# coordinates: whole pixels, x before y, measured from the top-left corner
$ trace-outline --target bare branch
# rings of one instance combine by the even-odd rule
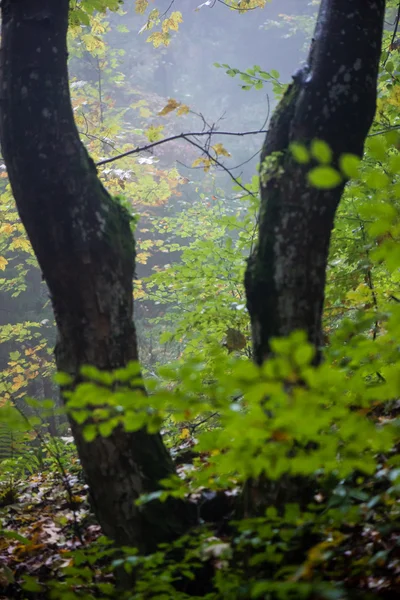
[[[179,139],[183,139],[194,146],[192,138],[203,136],[209,136],[216,135],[225,136],[242,137],[250,135],[266,134],[268,130],[262,129],[254,131],[238,132],[229,132],[213,130],[198,132],[190,132],[178,134],[143,146],[139,146],[133,149],[110,158],[104,159],[97,162],[95,166],[101,166],[131,155],[137,154],[148,151],[157,146]],[[204,151],[204,149],[200,145],[200,150]]]

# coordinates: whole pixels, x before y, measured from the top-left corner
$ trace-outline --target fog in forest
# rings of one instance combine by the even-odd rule
[[[242,90],[244,83],[239,76],[231,77],[213,63],[225,64],[243,72],[257,64],[265,72],[278,71],[280,83],[288,83],[305,58],[317,8],[308,0],[280,0],[244,14],[229,9],[223,2],[180,2],[169,9],[181,11],[183,20],[177,32],[172,31],[170,44],[157,47],[147,41],[151,31],[141,31],[149,16],[137,14],[133,3],[126,3],[121,14],[112,13],[99,19],[98,29],[89,36],[71,34],[69,63],[73,109],[82,140],[97,163],[147,142],[142,133],[149,127],[163,125],[162,138],[185,132],[220,131],[241,133],[266,129],[277,100],[270,84],[259,90]],[[210,138],[196,138],[201,148],[197,148],[182,139],[158,146],[154,150],[99,166],[99,174],[111,193],[122,193],[139,221],[135,234],[138,246],[135,291],[135,320],[139,334],[141,359],[148,366],[178,355],[179,347],[160,356],[159,338],[165,326],[166,314],[182,309],[185,299],[157,298],[158,289],[149,297],[141,297],[144,280],[154,272],[180,263],[182,252],[196,238],[205,239],[208,225],[203,219],[203,233],[194,231],[195,216],[190,215],[188,229],[182,237],[182,225],[177,221],[167,234],[160,235],[160,222],[165,218],[181,218],[196,207],[216,207],[228,215],[248,208],[240,205],[240,189],[233,190],[237,178],[246,185],[257,172],[259,154],[265,134],[242,136],[220,136],[216,133]],[[28,264],[17,252],[9,268],[11,283],[1,290],[1,324],[12,326],[32,321],[51,349],[55,342],[55,331],[50,299],[40,271],[30,258]],[[208,143],[221,144],[230,155],[221,157],[225,170],[214,165],[207,171],[202,163],[192,166],[202,155],[202,150]],[[29,385],[29,392],[36,397],[49,395],[48,375],[55,368],[50,366],[44,378],[38,378]],[[19,351],[22,346],[16,333],[14,337],[1,345],[2,368],[7,369],[10,351]],[[190,112],[181,116],[172,111],[165,116],[158,115],[170,98],[188,106]],[[235,295],[242,294],[242,266],[250,248],[247,244],[239,256]],[[146,174],[154,165],[159,171],[156,188],[151,187],[152,173]],[[221,260],[214,273],[216,277],[231,278],[231,273],[217,273],[227,261]],[[106,47],[104,56],[96,47],[96,35]],[[151,7],[165,10],[165,3],[158,0]],[[164,171],[174,173],[166,183],[162,181]],[[226,324],[222,318],[218,335],[222,338]],[[153,241],[171,246],[157,248]],[[176,194],[166,187],[176,185]],[[216,215],[210,213],[211,223]]]
[[[181,6],[183,22],[167,47],[155,47],[146,41],[146,32],[138,34],[146,20],[126,6],[127,13],[121,16],[111,15],[107,40],[111,47],[123,49],[124,53],[118,60],[124,83],[118,86],[108,85],[107,92],[121,109],[150,96],[161,109],[170,97],[189,106],[191,113],[178,118],[172,113],[163,118],[156,114],[148,120],[148,124],[164,125],[164,136],[172,136],[182,132],[199,132],[211,129],[228,132],[241,132],[265,130],[277,101],[271,85],[267,84],[260,90],[242,90],[244,83],[238,76],[232,77],[226,74],[226,68],[217,68],[214,63],[225,64],[242,71],[257,65],[267,72],[278,71],[280,83],[287,83],[305,59],[316,13],[316,7],[308,0],[285,0],[269,4],[262,10],[252,10],[242,15],[219,2],[206,2],[196,7],[196,3],[185,3]],[[140,155],[156,162],[165,169],[176,167],[188,184],[181,186],[178,198],[171,197],[167,203],[155,209],[157,217],[181,214],[203,196],[205,203],[211,197],[217,197],[227,212],[236,210],[238,191],[232,192],[233,177],[247,183],[256,174],[260,151],[265,134],[231,137],[215,134],[211,143],[221,143],[231,155],[222,161],[229,173],[218,167],[205,174],[202,165],[193,167],[193,162],[201,156],[201,151],[182,140],[158,147],[150,154]],[[136,305],[136,317],[141,343],[142,359],[146,361],[158,339],[157,327],[145,325],[149,317],[158,317],[157,304],[143,302]],[[167,254],[156,252],[143,264],[137,263],[137,273],[139,280],[151,274],[152,270],[180,261],[180,251]],[[149,225],[147,218],[141,217],[136,235],[146,237]],[[136,110],[127,110],[126,119],[130,127],[138,127]],[[92,69],[85,70],[85,76],[96,80],[96,63]],[[82,68],[82,63],[74,61],[72,73],[78,76]],[[118,31],[121,24],[130,30],[123,34]],[[161,10],[163,5],[160,1],[154,5]],[[191,238],[179,241],[185,246]],[[176,241],[172,236],[167,236],[168,241]],[[201,146],[206,140],[198,137]],[[143,326],[148,331],[143,338]],[[112,165],[118,169],[118,161]]]

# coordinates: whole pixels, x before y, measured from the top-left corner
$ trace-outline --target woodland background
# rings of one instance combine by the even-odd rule
[[[4,163],[0,166],[0,597],[5,598],[215,598],[397,598],[400,591],[398,414],[400,383],[400,248],[399,155],[400,57],[397,43],[398,5],[388,1],[379,77],[376,117],[366,142],[364,160],[346,188],[337,214],[330,247],[323,319],[324,363],[313,366],[314,350],[301,331],[273,343],[274,357],[265,368],[252,364],[251,330],[244,285],[246,259],[256,245],[260,151],[269,120],[293,75],[306,58],[320,2],[307,0],[251,1],[244,11],[232,2],[126,2],[115,12],[102,12],[102,1],[86,0],[72,10],[68,35],[70,86],[74,116],[82,140],[96,164],[102,184],[131,214],[136,246],[134,312],[141,368],[151,399],[136,400],[135,410],[129,412],[130,393],[118,400],[124,407],[123,425],[130,430],[161,431],[178,470],[163,490],[149,493],[139,501],[144,504],[172,498],[190,498],[200,515],[197,531],[145,556],[126,546],[117,551],[100,533],[57,386],[67,382],[56,372],[53,356],[56,334],[50,295],[16,209]],[[237,501],[257,505],[250,488],[241,489],[242,483],[266,474],[275,482],[294,477],[300,492],[280,497],[279,488],[268,508],[260,512],[248,510],[232,525]],[[73,397],[76,414],[92,402],[111,403],[113,379],[89,369],[87,387]],[[108,413],[87,427],[87,437],[109,436],[115,425]],[[266,394],[273,398],[274,420],[260,407]],[[113,160],[118,155],[175,136],[171,141]],[[121,568],[136,580],[119,590]],[[131,364],[126,380],[139,374]],[[323,164],[324,147],[316,151]],[[305,486],[311,493],[301,498]]]

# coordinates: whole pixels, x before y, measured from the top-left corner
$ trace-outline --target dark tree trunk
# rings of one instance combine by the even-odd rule
[[[138,358],[135,330],[132,318],[132,284],[134,269],[134,244],[127,213],[111,198],[98,179],[95,166],[81,142],[74,122],[69,93],[66,40],[69,4],[68,0],[3,0],[1,4],[2,22],[0,94],[0,121],[2,150],[16,203],[51,294],[58,331],[56,358],[58,370],[71,374],[77,382],[80,368],[85,363],[101,369],[114,369]],[[155,502],[140,510],[133,503],[141,493],[157,489],[159,480],[173,472],[173,465],[160,437],[143,432],[129,433],[117,429],[109,438],[98,438],[89,444],[83,437],[82,427],[73,421],[71,425],[99,521],[105,533],[119,544],[137,545],[142,552],[152,550],[158,542],[168,541],[184,531],[190,520],[185,506],[175,500],[162,504]]]
[[[309,339],[319,351],[321,344],[321,322],[324,299],[325,277],[330,239],[335,213],[343,192],[344,184],[326,192],[308,186],[307,173],[312,165],[300,165],[294,161],[288,149],[290,142],[300,142],[306,144],[317,138],[327,142],[333,151],[333,166],[337,165],[339,156],[343,153],[362,155],[364,142],[375,114],[377,79],[381,47],[385,0],[322,0],[313,41],[306,66],[294,76],[293,81],[273,116],[261,155],[261,164],[267,159],[267,172],[261,179],[261,202],[258,245],[249,260],[245,279],[248,307],[251,318],[255,360],[260,364],[269,355],[271,337],[287,336],[296,329],[306,330]]]

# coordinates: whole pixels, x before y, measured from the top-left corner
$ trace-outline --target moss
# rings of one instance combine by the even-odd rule
[[[130,224],[131,231],[134,235],[139,219],[139,217],[131,212],[132,208],[131,203],[125,195],[119,194],[121,195],[116,195],[111,198],[118,204],[118,206],[120,207],[125,211]]]
[[[126,258],[135,257],[135,241],[133,233],[134,229],[131,224],[135,222],[135,218],[124,205],[123,206],[118,197],[112,197],[107,194],[103,202],[105,217],[105,238],[109,240],[110,244],[114,247],[122,250]]]

